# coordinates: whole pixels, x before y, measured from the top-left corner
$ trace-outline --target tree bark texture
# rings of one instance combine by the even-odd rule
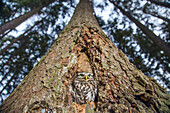
[[[109,1],[114,5],[126,16],[133,22],[147,35],[149,39],[153,41],[161,50],[163,50],[166,55],[170,58],[170,45],[167,44],[169,43],[167,43],[162,39],[158,36],[155,35],[150,29],[145,26],[132,16],[131,16],[129,12],[127,12],[120,7],[119,5],[114,2],[110,0]]]
[[[76,112],[78,113],[82,112],[91,113],[98,112],[105,113],[109,112],[122,113],[147,113],[168,112],[170,103],[169,98],[170,97],[167,93],[166,89],[157,84],[155,80],[150,78],[146,76],[131,63],[129,61],[126,55],[117,48],[113,44],[107,36],[103,33],[98,24],[95,17],[93,15],[93,10],[88,1],[89,0],[81,0],[77,7],[71,20],[64,30],[60,33],[58,38],[56,39],[51,47],[47,53],[31,71],[23,80],[21,83],[3,103],[0,107],[0,112],[7,112],[11,113],[15,112],[20,113],[29,113],[48,112],[59,113],[63,112],[68,113]],[[72,84],[73,79],[76,75],[76,73],[83,71],[92,71],[98,87],[97,99],[92,107],[90,103],[79,105],[74,102],[73,101],[70,88]]]

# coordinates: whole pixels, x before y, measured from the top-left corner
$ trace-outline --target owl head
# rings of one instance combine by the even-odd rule
[[[85,80],[92,79],[93,79],[93,74],[89,72],[81,72],[77,74],[77,77]]]
[[[91,80],[95,80],[93,78],[93,73],[89,72],[80,72],[76,74],[78,75],[74,78],[77,80],[80,80],[86,82]]]
[[[72,84],[73,88],[72,94],[73,96],[73,101],[79,104],[84,104],[91,101],[95,101],[95,97],[97,93],[97,85],[93,75],[93,73],[89,72],[78,72],[74,79]]]

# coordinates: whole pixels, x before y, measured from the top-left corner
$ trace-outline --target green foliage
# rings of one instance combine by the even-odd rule
[[[35,64],[47,51],[51,45],[57,34],[59,34],[66,24],[63,20],[72,13],[69,9],[74,9],[75,5],[74,1],[61,0],[57,0],[39,12],[39,21],[43,20],[32,29],[28,32],[19,40],[10,47],[7,51],[0,55],[0,87],[5,88],[1,95],[1,101],[9,95],[12,91],[28,73],[32,69]],[[120,49],[128,56],[130,61],[135,64],[136,67],[141,70],[147,75],[153,77],[157,77],[166,87],[170,88],[169,79],[166,75],[168,75],[170,71],[169,64],[169,59],[152,41],[148,39],[146,35],[138,28],[125,16],[121,16],[121,12],[113,6],[113,10],[108,21],[104,21],[101,16],[96,16],[99,23],[102,29],[106,31],[108,36],[114,43]],[[132,0],[113,0],[118,4],[136,18],[150,28],[153,32],[159,32],[161,38],[167,42],[170,42],[169,32],[169,28],[168,9],[157,6],[148,2],[143,2],[139,0],[136,1]],[[16,13],[18,16],[28,11],[41,5],[47,4],[48,0],[7,0],[2,1],[4,2],[0,2],[0,21],[0,25],[16,17]],[[11,42],[13,40],[17,38],[17,36],[13,36],[9,34],[3,37],[0,42],[0,47],[1,49]],[[112,4],[105,0],[96,7],[99,8],[103,11],[107,5]],[[152,18],[162,21],[160,22],[151,21],[151,17]],[[26,32],[30,27],[29,25],[25,30]],[[49,34],[49,27],[51,32]]]
[[[42,5],[42,4],[41,0],[33,0],[35,1],[29,0],[17,0],[16,3],[20,4],[20,7],[29,7],[27,8],[31,7],[32,8]]]
[[[157,45],[150,40],[149,39],[141,30],[132,24],[133,22],[128,19],[124,16],[123,15],[123,20],[118,17],[110,18],[108,23],[109,25],[105,29],[109,30],[108,34],[110,35],[113,41],[121,50],[127,54],[131,62],[134,63],[137,68],[141,70],[147,75],[152,77],[156,77],[159,82],[162,82],[162,85],[168,88],[169,90],[170,86],[170,82],[169,84],[170,78],[169,79],[168,76],[170,71],[169,64],[170,61],[168,57],[159,49]],[[165,42],[169,43],[169,31],[170,31],[168,27],[170,22],[167,15],[168,15],[169,11],[169,10],[163,7],[158,6],[149,2],[135,1],[132,0],[128,1],[124,0],[124,1],[117,0],[113,2],[116,2],[120,6],[126,11],[130,12],[131,15],[137,19],[154,32],[158,32],[160,35],[159,35]],[[115,7],[112,15],[116,14],[115,13],[119,16],[121,12],[116,8]],[[118,26],[119,25],[124,26],[121,28]],[[139,6],[137,7],[131,7],[133,6]]]
[[[12,13],[12,10],[10,6],[6,4],[1,0],[0,3],[0,24],[2,24],[6,22],[6,19],[8,19]]]
[[[137,29],[137,31],[134,35],[131,25],[130,27],[123,30],[116,27],[114,27],[117,22],[108,22],[110,28],[112,25],[112,30],[110,30],[110,33],[111,37],[110,37],[117,46],[120,49],[128,56],[130,61],[139,69],[147,75],[153,77],[158,76],[160,81],[161,80],[164,81],[164,82],[168,88],[170,87],[169,80],[166,75],[170,72],[169,67],[169,58],[164,55],[159,48],[142,33],[140,29]],[[107,29],[109,29],[108,27]]]
[[[45,0],[33,0],[35,1],[31,0],[11,0],[11,2],[15,3],[17,7],[18,8],[22,8],[27,9],[32,8],[30,9],[34,8],[44,5],[45,5],[51,1],[55,1],[53,0],[47,0],[49,1]]]
[[[54,0],[4,0],[0,2],[0,25],[9,21],[16,18],[17,17],[24,14],[24,13],[29,12],[29,11],[38,7],[45,6],[49,3],[52,2],[56,1]],[[58,0],[59,2],[63,1],[62,2],[65,0]]]
[[[63,19],[64,17],[58,15],[64,15],[64,16],[68,13],[69,5],[64,5],[64,1],[59,1],[58,3],[57,0],[55,4],[51,4],[45,8],[39,13],[44,15],[38,16],[42,18],[39,21],[34,28],[30,30],[20,39],[15,43],[6,51],[2,54],[0,56],[0,79],[1,77],[0,83],[0,87],[5,88],[1,93],[1,102],[2,102],[4,98],[12,92],[13,90],[21,81],[28,73],[38,61],[47,51],[53,42],[56,37],[57,33],[58,35],[64,27],[66,22],[58,21],[58,18]],[[7,35],[1,39],[0,43],[0,47],[3,48],[4,47],[12,41],[17,38],[17,36],[13,36],[9,34]],[[32,26],[28,26],[25,30],[26,31]],[[50,27],[53,26],[50,30],[52,32],[48,33]]]

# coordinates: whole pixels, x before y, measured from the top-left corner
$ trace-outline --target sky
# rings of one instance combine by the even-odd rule
[[[18,36],[24,32],[24,28],[25,29],[29,26],[31,26],[35,24],[33,23],[39,19],[39,16],[37,14],[35,15],[24,22],[16,28],[17,30],[18,31],[14,31],[10,33],[10,34],[14,36]],[[102,12],[100,8],[96,8],[94,9],[96,14],[97,15],[102,16],[106,23],[106,19],[107,21],[110,17],[109,16],[113,10],[113,6],[112,4],[108,4],[108,5]],[[95,6],[96,6],[104,0],[95,0],[94,2]],[[68,23],[70,19],[71,18],[67,16],[64,20],[64,21]],[[74,11],[73,9],[72,9],[71,10],[72,14],[71,13],[71,17]],[[48,31],[50,35],[51,31],[49,27],[49,31]],[[158,32],[154,32],[158,35],[160,33]],[[76,2],[77,4],[79,0],[75,0]],[[55,37],[56,38],[59,36],[56,34]],[[170,77],[170,74],[166,75]],[[133,26],[136,27],[135,23]],[[105,30],[104,32],[107,34],[107,33]],[[7,42],[8,45],[10,42]],[[112,16],[116,16],[118,15],[114,15]],[[124,15],[120,15],[118,16],[122,16]],[[122,27],[120,26],[119,26],[120,28]],[[37,59],[40,60],[40,59],[41,58]],[[0,89],[2,89],[1,87]]]

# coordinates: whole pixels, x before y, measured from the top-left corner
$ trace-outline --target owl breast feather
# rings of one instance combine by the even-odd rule
[[[78,94],[80,95],[78,96],[82,97],[81,100],[82,98],[85,102],[84,103],[88,102],[89,101],[94,101],[95,97],[96,90],[94,89],[96,89],[94,85],[93,87],[93,84],[87,83],[85,83],[81,82],[83,83],[78,83],[75,85],[77,90],[77,92],[82,92]]]

